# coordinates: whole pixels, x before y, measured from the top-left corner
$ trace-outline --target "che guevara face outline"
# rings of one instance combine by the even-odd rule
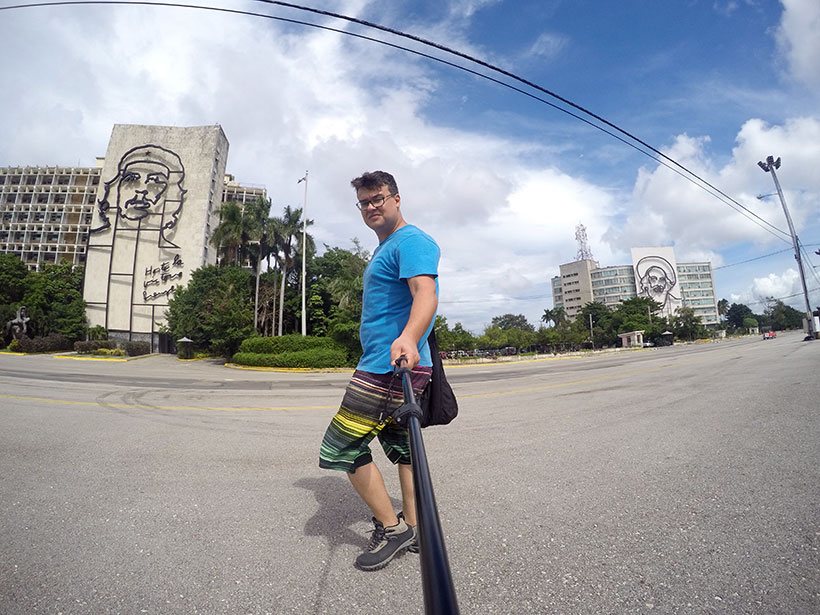
[[[147,144],[129,149],[120,159],[116,176],[104,184],[104,194],[98,201],[100,225],[90,230],[92,234],[111,228],[110,210],[116,211],[118,217],[131,221],[150,223],[153,216],[158,217],[155,229],[159,227],[158,246],[180,248],[168,239],[167,232],[175,228],[182,211],[184,196],[187,191],[183,187],[185,170],[180,158],[175,152],[157,145]],[[114,203],[111,202],[111,191],[115,192]],[[169,198],[173,203],[173,207],[169,209]]]

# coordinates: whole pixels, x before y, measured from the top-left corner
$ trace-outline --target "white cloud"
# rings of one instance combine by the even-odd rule
[[[549,33],[542,33],[531,46],[528,54],[549,60],[552,60],[559,56],[568,43],[568,37],[559,34]]]
[[[788,269],[781,274],[771,273],[764,277],[754,278],[750,291],[751,295],[759,300],[762,300],[769,297],[779,298],[798,293],[802,293],[802,289],[798,272],[793,269]]]
[[[791,75],[796,80],[816,91],[820,91],[820,27],[820,3],[815,0],[781,0],[784,8],[780,25],[776,33],[776,39],[781,51],[785,55]]]
[[[303,192],[296,182],[309,169],[308,213],[317,245],[348,246],[355,236],[371,249],[376,241],[355,210],[349,180],[363,171],[381,168],[397,175],[407,219],[431,233],[442,245],[442,313],[477,331],[495,314],[524,313],[534,324],[550,301],[549,278],[576,254],[575,225],[585,223],[594,256],[603,264],[627,263],[629,247],[674,242],[682,259],[710,256],[717,265],[723,246],[740,241],[775,242],[763,231],[665,168],[640,170],[630,199],[543,161],[561,159],[544,153],[582,147],[572,139],[515,139],[448,128],[427,118],[427,105],[443,86],[427,65],[385,47],[313,29],[296,29],[275,22],[188,10],[129,6],[69,8],[6,12],[0,24],[0,37],[17,61],[4,66],[6,81],[14,84],[14,95],[0,99],[4,136],[0,141],[0,164],[93,164],[93,156],[103,155],[113,123],[192,125],[221,123],[231,144],[227,167],[241,183],[266,184],[276,212],[285,205],[302,206]],[[782,181],[798,227],[803,229],[817,212],[820,120],[809,117],[774,126],[752,119],[741,128],[731,160],[718,162],[711,158],[708,139],[680,136],[668,152],[779,226],[785,226],[776,203],[757,201],[755,194],[772,192],[771,181],[755,164],[770,153],[783,157]],[[453,4],[444,23],[426,30],[424,36],[473,53],[465,31],[469,16],[493,1]],[[357,15],[368,4],[359,0],[331,10]],[[543,50],[558,50],[558,42],[543,39]]]
[[[783,162],[779,175],[798,232],[808,224],[816,224],[816,210],[820,194],[820,177],[816,174],[817,162],[820,158],[820,118],[796,118],[781,126],[770,126],[760,120],[749,120],[739,131],[731,159],[721,166],[708,155],[709,138],[678,137],[666,153],[741,203],[749,210],[773,226],[785,230],[787,226],[777,199],[756,199],[757,195],[775,192],[771,177],[761,171],[756,162],[771,154],[782,156]],[[731,245],[749,241],[762,245],[777,244],[783,241],[684,178],[667,167],[661,166],[652,169],[640,169],[625,222],[611,227],[605,237],[613,245],[677,245],[685,253],[708,254]]]

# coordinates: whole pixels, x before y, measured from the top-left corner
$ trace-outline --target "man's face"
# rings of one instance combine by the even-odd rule
[[[669,280],[662,268],[652,266],[646,273],[644,280],[644,286],[652,297],[664,296],[669,288]]]
[[[127,165],[123,170],[118,186],[118,202],[126,219],[133,220],[139,220],[153,213],[161,213],[161,203],[168,186],[169,180],[167,168],[163,165],[151,162],[136,162]]]
[[[387,238],[400,224],[403,220],[400,210],[400,198],[399,194],[391,195],[387,186],[382,186],[378,189],[357,189],[357,199],[361,204],[361,201],[367,201],[379,196],[385,197],[383,203],[378,207],[371,203],[360,210],[366,225],[374,230],[381,241]]]

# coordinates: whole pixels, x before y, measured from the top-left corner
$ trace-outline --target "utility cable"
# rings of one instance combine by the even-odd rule
[[[214,11],[263,18],[321,29],[377,43],[429,59],[483,78],[546,104],[613,137],[673,171],[730,207],[782,241],[788,241],[770,229],[787,236],[786,232],[770,223],[686,167],[642,140],[611,122],[579,105],[545,88],[505,70],[471,56],[425,39],[367,21],[331,12],[273,0],[253,0],[257,2],[285,7],[343,20],[415,41],[467,60],[522,83],[570,106],[606,125],[651,151],[653,155],[609,130],[540,97],[517,87],[479,72],[441,58],[399,45],[348,31],[294,19],[235,9],[178,3],[135,0],[61,0],[56,2],[37,2],[0,7],[0,10],[54,6],[83,5],[131,5],[172,7]]]
[[[578,104],[550,90],[511,72],[467,54],[438,43],[404,32],[365,20],[341,14],[277,0],[252,0],[256,2],[280,6],[308,12],[350,22],[414,41],[464,59],[524,84],[557,100],[604,124],[653,152],[710,188],[768,226],[784,235],[789,236],[785,231],[773,225],[683,165],[641,139],[610,121]],[[593,124],[596,128],[603,129]]]

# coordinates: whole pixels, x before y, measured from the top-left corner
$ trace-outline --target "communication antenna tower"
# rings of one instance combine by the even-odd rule
[[[578,244],[578,251],[576,257],[576,261],[585,260],[594,260],[589,244],[587,235],[586,228],[582,223],[576,226],[575,238]]]

